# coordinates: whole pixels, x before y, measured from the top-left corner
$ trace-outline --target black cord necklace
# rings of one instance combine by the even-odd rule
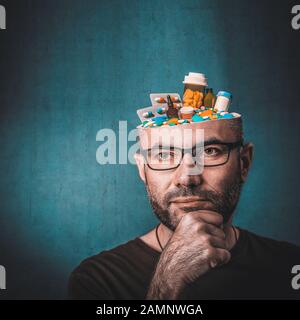
[[[162,246],[158,236],[158,228],[160,224],[159,223],[156,227],[156,238],[159,245],[162,251],[163,251],[164,248]],[[236,244],[238,240],[237,236],[237,233],[234,226],[232,226],[233,231],[234,231],[235,238],[235,242]]]
[[[238,239],[236,230],[234,226],[232,226],[233,232],[234,230],[235,239],[235,243],[237,243]]]
[[[163,248],[160,242],[158,235],[158,228],[160,224],[159,223],[156,227],[156,237],[157,241],[159,244],[162,251],[163,251]]]

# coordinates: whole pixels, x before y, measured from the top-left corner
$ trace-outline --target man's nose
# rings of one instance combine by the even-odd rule
[[[203,167],[195,162],[195,161],[190,153],[186,153],[183,157],[182,161],[179,167],[177,168],[176,173],[174,177],[174,184],[177,186],[181,185],[186,187],[190,186],[194,186],[201,185],[203,181],[203,177],[202,175],[203,171]]]

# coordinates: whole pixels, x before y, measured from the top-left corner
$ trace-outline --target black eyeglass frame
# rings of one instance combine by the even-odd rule
[[[147,152],[152,149],[151,148],[147,149],[140,149],[140,153],[142,154],[146,161],[147,166],[152,170],[157,171],[165,171],[177,169],[180,165],[185,153],[190,153],[194,159],[195,155],[195,151],[197,147],[198,146],[195,146],[191,148],[185,148],[183,149],[170,146],[170,150],[179,149],[180,149],[182,153],[181,156],[181,160],[175,167],[164,169],[155,169],[151,167],[147,161]],[[224,165],[229,161],[231,150],[232,150],[238,147],[243,147],[244,145],[243,139],[235,142],[212,142],[204,143],[204,147],[210,145],[218,144],[219,145],[226,145],[228,148],[228,153],[226,161],[220,164],[214,165],[204,165],[204,167],[215,167]]]

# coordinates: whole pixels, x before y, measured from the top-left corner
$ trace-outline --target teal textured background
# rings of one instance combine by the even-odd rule
[[[149,92],[182,92],[184,75],[191,71],[202,72],[207,75],[209,84],[215,91],[222,89],[231,91],[234,96],[232,108],[244,116],[246,138],[255,144],[255,158],[249,180],[243,191],[235,220],[236,224],[263,235],[300,244],[299,229],[300,225],[298,191],[300,154],[299,103],[300,97],[298,77],[300,49],[300,31],[293,31],[290,24],[292,4],[287,1],[198,1],[194,0],[170,1],[142,0],[78,1],[34,1],[1,1],[7,8],[7,31],[0,31],[1,58],[0,117],[0,146],[1,249],[0,262],[7,270],[7,289],[3,296],[10,298],[65,298],[67,278],[72,269],[83,259],[102,250],[111,248],[146,232],[157,223],[148,203],[145,189],[133,165],[112,165],[100,166],[96,161],[96,151],[99,145],[96,139],[96,132],[104,127],[118,130],[118,120],[128,120],[128,130],[134,128],[138,122],[135,109],[149,105]]]

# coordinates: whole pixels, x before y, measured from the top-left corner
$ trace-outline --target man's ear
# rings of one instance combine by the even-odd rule
[[[140,177],[144,183],[146,182],[145,179],[145,168],[144,163],[145,163],[143,155],[139,153],[135,153],[134,156],[138,169]]]
[[[249,172],[253,159],[254,145],[251,143],[246,143],[241,149],[240,153],[240,157],[241,175],[242,181],[245,182]]]

